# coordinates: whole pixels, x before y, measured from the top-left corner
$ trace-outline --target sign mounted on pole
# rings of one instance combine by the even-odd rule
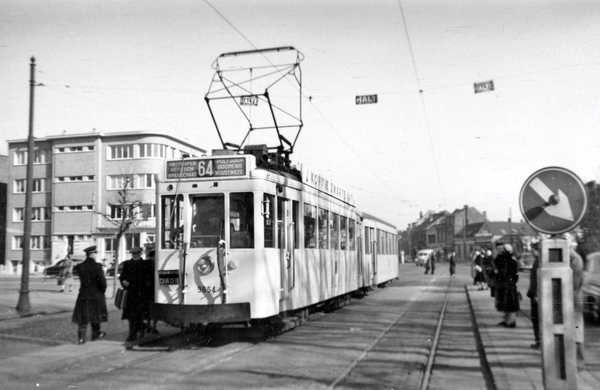
[[[525,182],[520,192],[519,200],[521,212],[527,222],[537,231],[545,234],[556,235],[570,231],[580,223],[587,209],[587,196],[586,189],[582,181],[572,172],[566,169],[558,167],[548,167],[539,170],[532,174]]]
[[[377,95],[377,94],[373,95],[368,95],[356,96],[355,101],[357,105],[364,104],[373,104],[378,102]]]
[[[492,91],[494,90],[494,84],[492,79],[488,81],[477,83],[475,83],[474,86],[475,93],[479,93],[483,92]]]

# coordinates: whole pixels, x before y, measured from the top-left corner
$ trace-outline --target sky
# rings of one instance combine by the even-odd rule
[[[527,178],[542,167],[557,166],[571,170],[585,182],[600,179],[600,17],[600,2],[576,0],[338,0],[211,0],[207,1],[49,0],[1,0],[0,5],[0,154],[7,154],[7,139],[27,139],[29,124],[29,93],[30,57],[36,58],[34,120],[34,137],[92,132],[157,131],[172,134],[208,150],[220,148],[219,138],[204,99],[214,74],[213,62],[222,53],[293,45],[302,55],[302,129],[292,157],[354,193],[360,209],[390,221],[401,230],[429,210],[451,212],[466,205],[475,207],[493,221],[522,220],[518,194]],[[377,104],[355,105],[355,96],[377,94]],[[475,94],[473,84],[493,80],[494,90]]]

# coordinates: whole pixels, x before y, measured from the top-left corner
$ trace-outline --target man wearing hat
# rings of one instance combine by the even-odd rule
[[[107,286],[101,263],[96,263],[95,258],[97,254],[96,246],[91,246],[83,250],[86,254],[86,259],[81,263],[73,267],[79,275],[80,281],[80,287],[75,306],[72,318],[73,323],[78,324],[78,344],[84,344],[86,341],[87,324],[90,323],[92,331],[92,341],[105,337],[105,332],[101,331],[100,322],[108,322],[108,315],[106,303],[105,293]]]
[[[135,247],[130,250],[133,258],[124,262],[122,271],[119,277],[120,282],[124,289],[128,291],[127,301],[122,314],[122,319],[127,319],[129,322],[129,335],[125,342],[127,349],[131,349],[138,338],[138,333],[145,331],[145,326],[144,319],[148,318],[148,302],[146,280],[146,267],[141,256],[142,249],[139,247]]]

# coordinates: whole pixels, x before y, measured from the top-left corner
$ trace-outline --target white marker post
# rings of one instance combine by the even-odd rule
[[[577,389],[577,380],[573,296],[572,271],[569,264],[569,250],[567,240],[555,237],[541,241],[541,260],[538,272],[538,287],[540,332],[542,343],[542,357],[544,386],[546,390],[569,389]]]

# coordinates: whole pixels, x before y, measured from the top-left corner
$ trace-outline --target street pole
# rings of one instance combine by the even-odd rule
[[[29,272],[30,258],[31,236],[31,225],[32,203],[34,151],[33,123],[34,103],[35,73],[35,58],[32,56],[30,67],[30,99],[29,122],[28,155],[26,178],[26,191],[24,221],[24,234],[22,243],[23,247],[21,288],[18,303],[16,307],[17,312],[22,316],[30,313],[31,309],[29,294]]]
[[[468,262],[467,246],[466,239],[466,230],[468,222],[468,205],[464,205],[465,218],[465,222],[463,232],[463,239],[464,251],[465,261]]]

